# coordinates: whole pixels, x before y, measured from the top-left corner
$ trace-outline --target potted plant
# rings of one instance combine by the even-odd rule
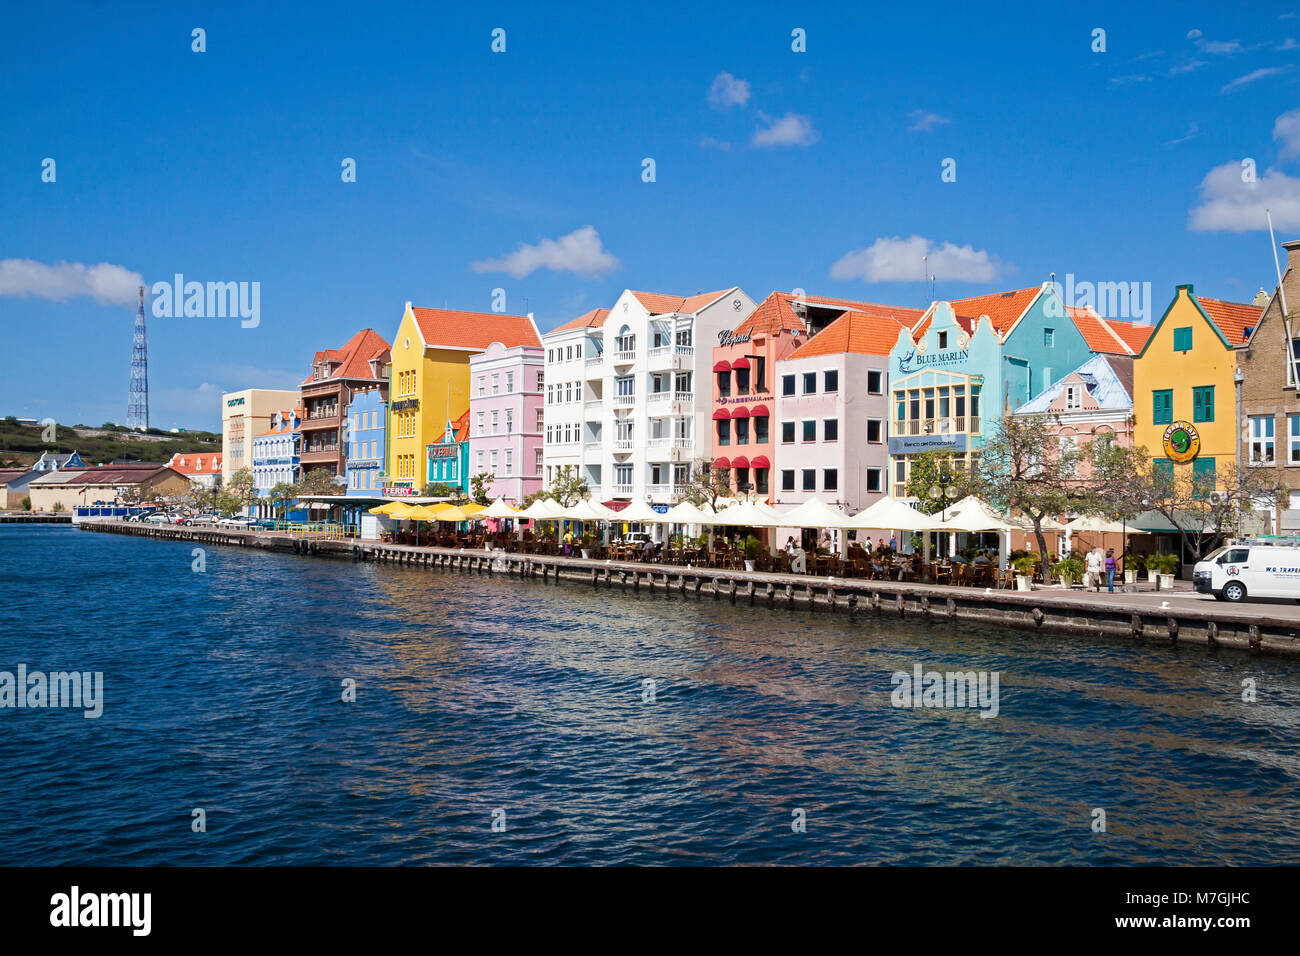
[[[1158,573],[1159,585],[1160,589],[1172,589],[1175,574],[1180,563],[1177,555],[1171,554],[1158,554],[1148,561],[1148,569],[1154,564]]]
[[[745,561],[745,571],[750,572],[755,571],[755,566],[761,547],[761,542],[755,537],[751,535],[746,537],[743,546]]]
[[[1069,588],[1081,579],[1084,569],[1084,563],[1080,558],[1073,556],[1068,556],[1052,564],[1053,571],[1058,575],[1063,586]]]
[[[1012,562],[1017,572],[1016,577],[1017,590],[1028,591],[1032,589],[1032,578],[1038,563],[1035,557],[1028,555],[1023,555]]]
[[[1145,555],[1129,553],[1123,556],[1124,580],[1126,584],[1136,584],[1138,572],[1144,569],[1145,563]]]
[[[595,541],[595,536],[590,532],[584,532],[580,540],[580,545],[581,555],[585,560],[591,557],[590,551]]]

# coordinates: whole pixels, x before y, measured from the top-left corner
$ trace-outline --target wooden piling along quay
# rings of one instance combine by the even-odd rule
[[[686,567],[402,545],[248,531],[92,520],[78,525],[82,530],[125,534],[206,545],[235,546],[399,565],[442,571],[528,579],[542,584],[581,583],[599,591],[620,590],[662,595],[667,599],[695,599],[814,613],[851,614],[929,622],[964,621],[1059,634],[1118,637],[1149,642],[1235,648],[1258,654],[1300,656],[1300,621],[1268,616],[1257,606],[1158,608],[1115,600],[1102,601],[1049,592],[986,591],[976,588]]]

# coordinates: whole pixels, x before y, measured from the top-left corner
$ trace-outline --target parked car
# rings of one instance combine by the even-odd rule
[[[182,523],[187,526],[209,526],[214,525],[218,522],[216,516],[209,514],[188,515],[183,519]]]
[[[152,512],[142,519],[147,523],[162,525],[175,523],[173,516],[160,512]]]
[[[622,539],[622,543],[639,547],[643,547],[647,541],[653,541],[652,537],[648,532],[642,531],[634,531],[626,534]]]
[[[262,518],[251,522],[250,527],[263,530],[275,530],[279,523],[276,519]]]
[[[219,520],[216,524],[221,527],[234,528],[247,528],[252,524],[248,518],[240,517],[227,517]]]

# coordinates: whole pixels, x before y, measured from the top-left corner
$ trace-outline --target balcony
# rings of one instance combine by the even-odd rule
[[[688,486],[683,484],[652,484],[647,487],[647,492],[649,496],[657,498],[663,498],[673,500],[681,499],[685,496]]]
[[[679,345],[675,347],[675,354],[679,356],[689,357],[693,357],[695,353],[695,350],[693,346],[687,346]]]
[[[634,487],[630,484],[614,484],[612,487],[612,495],[615,497],[631,497]]]
[[[613,449],[616,454],[626,454],[632,452],[635,447],[635,441],[631,439],[616,439],[613,443]]]
[[[902,436],[911,435],[926,435],[959,434],[963,433],[978,434],[981,424],[979,416],[956,416],[948,417],[899,420],[892,421],[893,434]]]
[[[325,415],[309,416],[301,420],[300,425],[300,429],[304,431],[331,428],[339,428],[342,424],[342,418],[336,410],[333,415]]]
[[[674,393],[673,402],[680,404],[693,404],[693,392],[687,391],[679,391]]]
[[[616,365],[625,365],[635,363],[636,355],[635,350],[619,350],[614,353],[614,361]]]
[[[616,407],[633,407],[635,404],[635,395],[616,395],[613,399],[613,405]]]
[[[662,402],[672,400],[673,396],[673,392],[665,389],[660,391],[652,391],[648,393],[647,401],[650,403]]]

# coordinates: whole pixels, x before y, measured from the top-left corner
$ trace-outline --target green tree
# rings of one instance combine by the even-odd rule
[[[699,459],[694,464],[691,477],[681,497],[698,508],[706,506],[717,512],[718,501],[732,497],[733,493],[730,484],[730,470],[713,468],[710,459]]]
[[[580,475],[576,467],[568,466],[559,470],[547,490],[547,496],[556,501],[564,507],[571,507],[588,496],[589,490],[587,483]]]
[[[972,476],[964,469],[957,469],[951,456],[937,451],[929,451],[910,457],[908,481],[905,490],[906,496],[917,499],[919,509],[928,514],[940,512],[944,507],[974,492]]]
[[[282,520],[286,520],[288,511],[292,504],[299,497],[299,487],[291,483],[279,482],[268,491],[267,498],[275,511]]]
[[[297,485],[299,496],[318,496],[337,495],[343,492],[337,476],[327,468],[319,468],[306,471]]]
[[[488,488],[496,478],[495,474],[483,472],[472,476],[470,480],[471,488],[471,497],[474,503],[485,506],[491,504]]]
[[[466,498],[461,488],[442,482],[436,483],[426,483],[421,491],[422,497],[448,498],[457,504]]]
[[[220,509],[229,515],[244,508],[252,509],[260,501],[251,469],[246,466],[235,471],[230,478],[224,489],[227,507]],[[233,507],[229,506],[233,501]]]

